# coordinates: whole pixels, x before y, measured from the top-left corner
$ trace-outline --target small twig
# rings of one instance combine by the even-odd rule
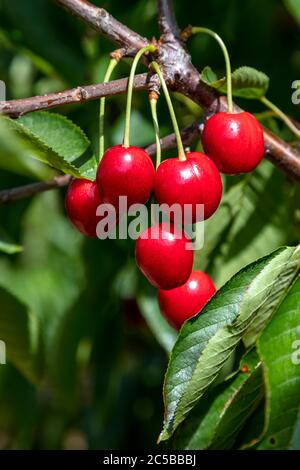
[[[14,202],[24,198],[30,197],[42,192],[66,186],[71,180],[71,175],[62,175],[56,177],[52,180],[47,181],[43,182],[34,183],[10,189],[0,191],[0,203],[2,204],[10,202]]]
[[[157,0],[158,16],[158,20],[160,31],[165,40],[168,40],[168,37],[175,38],[180,41],[180,31],[177,24],[174,11],[171,0]]]
[[[92,85],[82,86],[56,93],[52,93],[47,95],[8,101],[0,101],[0,113],[12,117],[16,118],[27,113],[39,110],[55,108],[56,107],[69,104],[81,103],[98,99],[105,96],[111,96],[120,94],[126,92],[128,83],[128,78],[115,80],[108,83],[104,83]],[[147,73],[136,75],[134,82],[134,90],[142,90],[147,89],[150,78]]]

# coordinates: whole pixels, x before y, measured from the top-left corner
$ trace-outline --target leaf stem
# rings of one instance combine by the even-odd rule
[[[230,58],[227,48],[224,42],[220,36],[214,31],[204,27],[191,27],[191,33],[194,34],[203,33],[208,35],[212,37],[217,41],[221,48],[224,56],[226,67],[226,72],[227,92],[228,112],[231,113],[233,112],[233,108],[232,87],[232,72]]]
[[[134,58],[131,68],[128,84],[127,99],[126,110],[125,123],[123,143],[123,147],[129,147],[130,143],[130,128],[131,112],[132,102],[133,86],[134,78],[137,66],[140,59],[145,52],[154,52],[158,49],[152,44],[149,44],[138,51]]]
[[[99,122],[99,161],[102,159],[105,149],[104,124],[105,108],[106,97],[102,97],[100,100]],[[112,73],[119,61],[118,59],[114,58],[113,57],[110,61],[104,77],[104,82],[102,83],[108,83],[112,74]]]
[[[157,169],[161,162],[161,146],[160,139],[159,126],[157,114],[157,106],[158,96],[153,96],[151,92],[149,95],[149,100],[152,116],[155,134],[156,146],[156,169]]]
[[[264,96],[260,98],[260,101],[268,108],[275,113],[275,115],[279,117],[295,135],[299,138],[300,138],[300,129],[298,129],[287,115],[282,111],[273,103]]]
[[[179,160],[184,161],[186,160],[186,156],[183,145],[175,113],[173,106],[167,86],[164,79],[163,75],[157,62],[156,63],[155,61],[151,63],[151,66],[157,74],[160,80],[162,88],[164,92],[172,122],[176,138],[179,156]]]

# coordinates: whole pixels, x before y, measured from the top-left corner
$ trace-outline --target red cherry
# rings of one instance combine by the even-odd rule
[[[159,204],[167,203],[170,206],[175,203],[179,203],[184,211],[184,204],[192,204],[192,222],[194,223],[202,218],[196,215],[196,204],[204,204],[204,218],[207,219],[215,212],[219,205],[222,195],[222,183],[220,175],[213,161],[204,154],[199,152],[190,152],[186,154],[187,159],[183,162],[177,158],[173,158],[165,160],[161,163],[157,170],[155,178],[154,187],[155,196]]]
[[[143,149],[133,146],[126,148],[121,145],[117,145],[110,148],[106,151],[98,167],[96,179],[100,194],[104,202],[112,204],[115,208],[119,208],[119,196],[127,196],[127,201],[128,207],[136,203],[145,204],[150,197],[153,187],[155,171],[152,161],[149,156]]]
[[[264,155],[264,138],[262,126],[260,124],[252,114],[245,112],[234,114],[221,112],[215,114],[206,121],[202,135],[202,142],[205,151],[215,163],[220,171],[226,174],[237,174],[250,172],[256,168],[261,161]]]
[[[180,287],[170,290],[158,290],[158,300],[161,311],[171,325],[178,329],[180,329],[183,323],[188,319],[194,316],[202,310],[205,305],[215,293],[216,289],[210,277],[206,273],[198,271],[192,271],[191,275],[186,283]]]
[[[99,217],[96,216],[97,207],[102,203],[96,183],[85,179],[74,179],[70,184],[66,195],[65,204],[66,211],[69,218],[73,225],[83,234],[90,237],[96,237],[96,227],[99,221]]]
[[[167,289],[172,289],[185,283],[189,277],[192,270],[193,260],[193,252],[190,240],[187,238],[182,229],[176,228],[171,223],[163,222],[163,223],[155,225],[147,229],[141,234],[136,243],[136,262],[140,269],[152,285],[158,288]]]

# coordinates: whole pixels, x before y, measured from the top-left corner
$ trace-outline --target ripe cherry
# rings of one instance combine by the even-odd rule
[[[264,137],[262,127],[253,115],[247,112],[237,113],[236,114],[230,113],[219,112],[208,119],[204,127],[202,138],[203,147],[205,151],[214,162],[220,171],[226,174],[237,174],[250,172],[256,168],[261,161],[264,155]]]
[[[105,153],[98,167],[96,179],[100,194],[104,202],[112,204],[117,209],[119,205],[119,196],[127,196],[127,205],[129,206],[136,203],[145,204],[149,198],[153,189],[155,171],[152,161],[149,156],[143,149],[133,146],[125,147],[121,145],[110,147]]]
[[[66,211],[69,218],[73,225],[83,234],[90,237],[96,237],[96,228],[100,218],[96,216],[97,207],[102,203],[96,183],[85,179],[74,179],[70,184],[66,195],[65,204]]]
[[[150,283],[157,288],[166,289],[172,289],[185,283],[189,277],[192,270],[193,260],[193,255],[192,244],[181,229],[175,228],[172,223],[162,222],[147,229],[141,234],[136,243],[136,260],[137,264]]]
[[[167,203],[169,207],[175,203],[179,203],[184,211],[184,204],[192,204],[192,222],[195,223],[201,219],[201,214],[197,218],[196,209],[196,204],[204,204],[204,219],[208,218],[215,212],[219,205],[222,195],[222,181],[218,170],[213,161],[204,154],[199,152],[190,152],[186,154],[186,160],[179,160],[179,158],[172,158],[163,161],[158,168],[155,176],[154,189],[155,196],[159,204]]]
[[[158,290],[158,300],[161,311],[170,324],[177,329],[180,329],[183,323],[188,319],[194,316],[202,310],[205,305],[215,293],[216,289],[210,277],[206,273],[193,270],[187,282],[183,285],[177,288],[170,290]]]

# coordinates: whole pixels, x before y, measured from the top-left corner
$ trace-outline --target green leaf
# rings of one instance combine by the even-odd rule
[[[14,137],[22,148],[23,158],[32,157],[57,169],[67,174],[69,174],[75,177],[79,177],[86,176],[81,171],[50,147],[40,140],[40,138],[34,134],[23,125],[17,121],[1,116],[0,119],[1,124],[10,132],[14,132]]]
[[[162,347],[169,353],[172,349],[175,343],[177,336],[177,331],[169,325],[169,324],[162,315],[159,309],[157,299],[149,296],[141,295],[138,299],[138,304],[142,314],[146,321],[150,329],[157,340]]]
[[[266,74],[251,67],[244,66],[235,70],[232,74],[232,87],[234,96],[249,99],[258,99],[266,95],[269,85],[269,78]],[[208,67],[206,67],[201,74],[201,80],[207,84],[223,93],[227,93],[227,82],[226,77],[218,79],[215,73]]]
[[[300,26],[300,5],[298,0],[284,0],[285,5],[291,14],[299,24]]]
[[[275,310],[276,302],[272,300],[277,296],[279,283],[281,290],[283,279],[290,285],[300,268],[300,249],[286,247],[278,250],[246,267],[236,275],[222,288],[215,295],[200,314],[185,323],[180,333],[171,355],[164,386],[165,417],[164,428],[161,435],[162,440],[168,439],[207,390],[216,379],[223,366],[258,316],[264,314],[267,305],[273,302],[272,309]]]
[[[216,87],[216,83],[218,83],[218,76],[208,64],[202,71],[201,74],[201,79],[203,83],[204,81],[207,85],[212,86],[215,88]]]
[[[242,359],[240,366],[240,371],[215,390],[215,394],[221,388],[223,388],[210,405],[206,408],[205,413],[195,429],[193,429],[185,439],[184,448],[181,443],[176,443],[178,448],[189,450],[214,449],[220,450],[233,448],[232,447],[238,434],[248,418],[257,407],[261,400],[263,395],[263,384],[261,362],[256,352],[253,350]],[[190,428],[190,421],[195,419],[193,414],[190,419],[187,419],[185,426],[188,431]],[[248,370],[244,373],[241,369],[246,365]]]
[[[54,171],[35,159],[31,158],[28,158],[28,144],[18,137],[14,131],[9,125],[9,120],[0,116],[0,168],[8,171],[26,176],[30,178],[47,179],[53,176]]]
[[[71,121],[62,115],[42,111],[28,114],[17,120],[45,144],[68,162],[80,169],[81,173],[88,177],[94,178],[97,165],[97,161],[91,151],[90,142],[83,131]],[[86,165],[83,172],[82,165]]]
[[[32,382],[37,383],[40,376],[42,359],[40,328],[38,317],[13,295],[0,286],[0,299],[1,303],[0,316],[0,338],[5,344],[6,354],[9,362],[13,364]]]
[[[299,431],[300,395],[300,328],[299,324],[300,302],[300,278],[298,278],[276,312],[272,320],[258,340],[258,351],[263,364],[264,376],[267,390],[266,395],[267,400],[266,407],[266,425],[264,437],[260,444],[258,449],[268,449],[281,450],[295,448],[300,451],[300,441],[296,442],[295,436]]]

